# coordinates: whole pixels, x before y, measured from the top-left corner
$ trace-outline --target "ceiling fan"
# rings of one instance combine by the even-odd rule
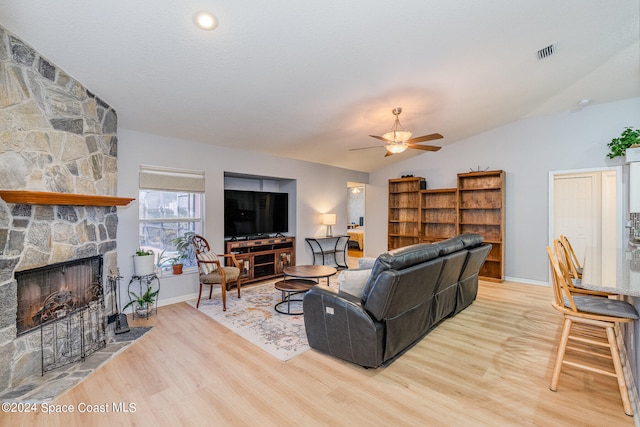
[[[383,147],[387,150],[385,157],[405,151],[408,148],[429,151],[438,151],[442,147],[429,145],[417,145],[417,143],[429,141],[444,138],[438,133],[412,138],[412,133],[404,129],[399,120],[399,116],[402,111],[402,107],[395,107],[392,111],[395,117],[395,121],[392,130],[381,136],[373,135],[369,136],[383,141],[387,144],[383,146],[366,147],[351,149],[348,151],[353,151]]]

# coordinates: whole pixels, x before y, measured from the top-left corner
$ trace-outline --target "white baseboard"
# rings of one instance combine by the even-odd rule
[[[183,295],[173,298],[158,300],[157,304],[159,308],[160,307],[177,303],[184,302],[190,300],[195,299],[198,297],[198,293],[192,293],[194,294]]]
[[[528,279],[520,278],[505,276],[505,281],[515,282],[519,283],[535,285],[544,286],[550,286],[550,283],[548,282],[532,280]]]

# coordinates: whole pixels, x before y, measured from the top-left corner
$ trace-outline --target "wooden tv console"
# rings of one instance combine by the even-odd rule
[[[240,263],[242,267],[241,272],[242,282],[247,283],[282,276],[284,267],[295,266],[295,237],[269,237],[260,239],[248,240],[226,241],[225,253],[230,254],[234,254],[236,258]],[[231,260],[227,260],[227,265],[230,265]]]

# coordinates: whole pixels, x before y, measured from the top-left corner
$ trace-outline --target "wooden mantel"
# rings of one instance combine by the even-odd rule
[[[9,203],[41,205],[64,205],[87,206],[125,206],[132,202],[136,198],[126,198],[111,196],[104,196],[80,194],[35,191],[13,190],[0,190],[0,198]]]

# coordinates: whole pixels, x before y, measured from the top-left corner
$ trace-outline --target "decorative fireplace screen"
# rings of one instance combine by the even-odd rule
[[[18,305],[16,324],[18,335],[23,334],[35,329],[40,329],[42,348],[43,373],[48,370],[83,359],[89,354],[105,346],[104,320],[104,298],[102,280],[102,256],[95,256],[46,266],[16,273]]]

